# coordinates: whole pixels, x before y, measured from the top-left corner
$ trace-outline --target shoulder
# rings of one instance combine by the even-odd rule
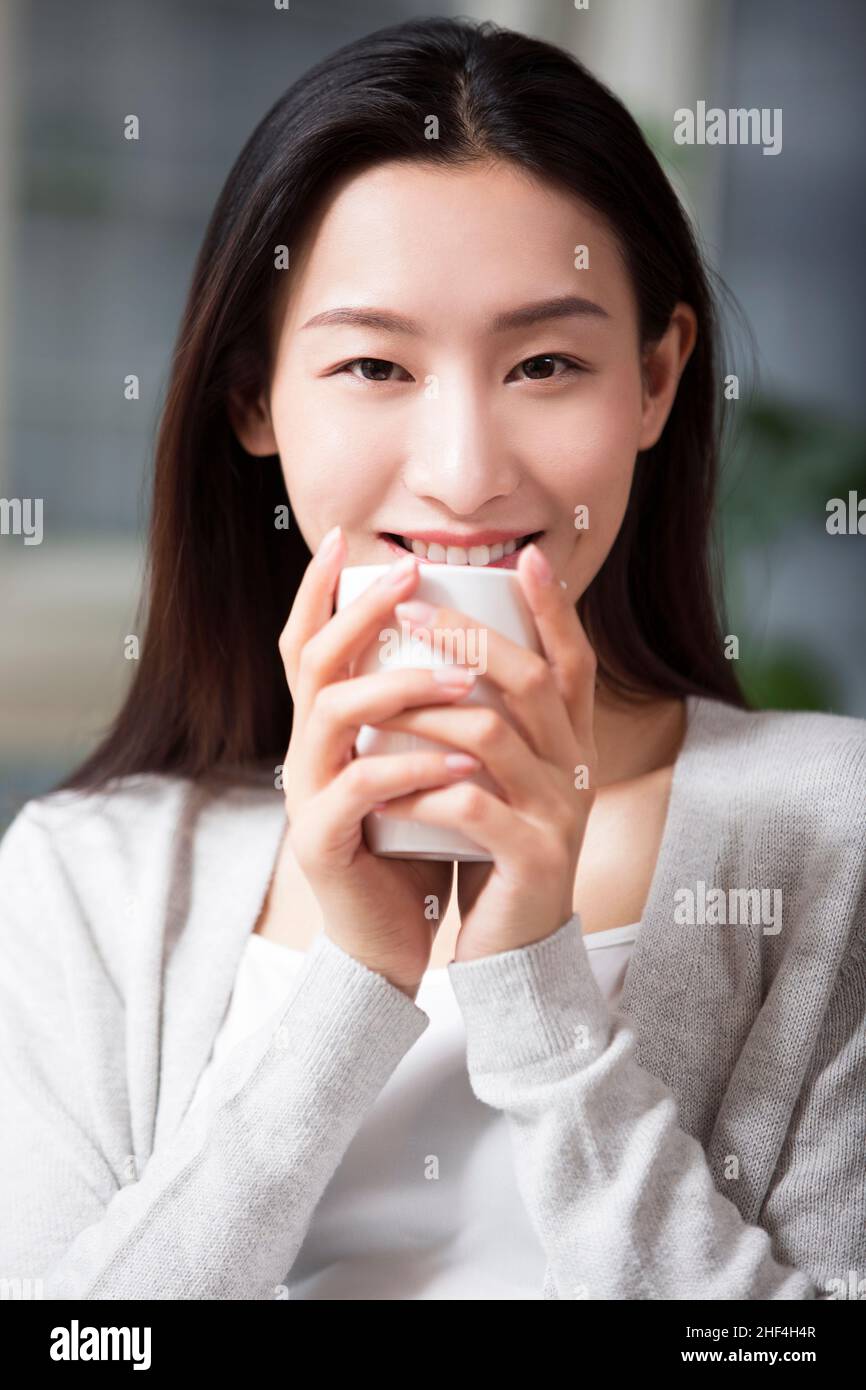
[[[103,791],[53,791],[24,802],[0,839],[0,947],[7,972],[15,966],[35,975],[53,962],[56,970],[68,959],[88,952],[112,968],[129,944],[125,926],[127,901],[143,887],[146,864],[155,879],[162,873],[166,846],[177,831],[194,789],[182,779],[150,774],[116,780]]]
[[[816,952],[816,933],[829,942],[835,959],[840,943],[861,956],[866,942],[866,721],[855,717],[818,712],[741,710],[712,699],[694,702],[689,768],[690,813],[695,824],[712,824],[716,856],[735,885],[772,884],[783,890],[798,928],[784,934],[794,944],[805,931]]]
[[[110,961],[129,951],[137,935],[153,933],[171,917],[180,919],[192,898],[196,880],[207,871],[215,874],[230,844],[242,844],[243,827],[255,824],[255,808],[270,805],[274,795],[271,779],[269,797],[263,776],[255,772],[241,778],[210,777],[203,780],[163,773],[141,773],[114,780],[102,791],[56,790],[26,801],[0,838],[0,945],[4,950],[43,945],[46,952],[56,947],[61,936],[68,947],[71,937],[85,938]]]
[[[86,866],[95,855],[109,848],[125,859],[150,858],[160,840],[166,845],[177,845],[177,835],[194,831],[204,818],[218,814],[242,813],[246,806],[258,802],[271,785],[262,770],[254,770],[236,774],[216,774],[200,779],[166,773],[138,773],[113,780],[101,790],[57,790],[32,798],[23,804],[0,840],[0,846],[41,843],[62,860],[74,855],[78,863]]]
[[[739,709],[716,700],[702,699],[693,701],[693,718],[696,726],[695,743],[701,755],[723,775],[741,809],[765,807],[829,833],[836,829],[848,834],[858,823],[861,839],[866,812],[866,719],[825,712]]]
[[[141,774],[115,780],[104,790],[58,790],[30,799],[20,808],[0,841],[0,860],[8,878],[17,863],[40,861],[44,868],[50,862],[63,869],[79,884],[106,868],[105,855],[133,867],[132,862],[153,849],[153,841],[168,830],[176,830],[196,793],[194,782],[162,774]]]

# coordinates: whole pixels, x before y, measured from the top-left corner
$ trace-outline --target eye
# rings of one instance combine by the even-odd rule
[[[400,371],[404,370],[395,363],[386,359],[360,358],[351,361],[343,365],[338,372],[346,372],[357,375],[351,370],[357,366],[361,367],[363,375],[359,379],[367,381],[387,382],[394,379],[390,375],[391,369],[395,367]],[[367,375],[367,368],[371,369],[371,374]],[[406,373],[404,379],[411,379]]]
[[[519,379],[533,381],[552,381],[589,370],[578,362],[561,354],[541,354],[523,360],[514,370],[529,369],[529,375]],[[392,376],[392,368],[403,374],[402,380],[412,380],[411,376],[390,359],[358,358],[346,363],[338,369],[336,374],[346,373],[366,382],[386,384],[401,379]],[[557,373],[550,370],[551,365],[558,362],[564,364],[564,369]],[[360,367],[360,376],[356,371]]]
[[[518,378],[524,380],[555,380],[562,377],[582,372],[586,370],[582,365],[574,360],[558,354],[542,354],[525,359],[516,366],[515,371],[519,371],[524,368],[529,368],[531,373],[528,377]],[[546,366],[558,362],[565,363],[565,370],[557,374],[548,371]]]

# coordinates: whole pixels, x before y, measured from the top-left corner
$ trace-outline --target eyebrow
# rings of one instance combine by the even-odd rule
[[[573,317],[600,317],[606,319],[610,317],[602,306],[585,298],[569,295],[530,303],[502,312],[489,321],[486,327],[488,332],[501,333],[552,320]],[[344,306],[321,312],[306,322],[302,330],[314,327],[347,325],[377,329],[421,337],[422,329],[416,321],[391,311],[373,308]]]

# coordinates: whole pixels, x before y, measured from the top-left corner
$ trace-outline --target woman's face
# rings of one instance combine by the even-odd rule
[[[279,453],[295,522],[312,551],[333,524],[343,527],[350,564],[390,562],[408,546],[431,563],[516,564],[516,548],[534,536],[575,600],[591,582],[613,544],[626,508],[637,454],[658,439],[694,338],[694,313],[680,304],[664,340],[641,362],[636,306],[629,277],[605,223],[586,205],[506,164],[437,170],[418,163],[391,162],[345,180],[316,220],[302,252],[292,257],[286,292],[277,308],[270,398],[232,416],[242,445],[252,454]]]

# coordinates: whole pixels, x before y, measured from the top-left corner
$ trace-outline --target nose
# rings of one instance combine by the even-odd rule
[[[419,443],[403,470],[404,485],[415,495],[434,502],[454,516],[468,518],[480,513],[493,500],[510,496],[517,488],[520,479],[519,464],[492,418],[480,388],[452,383],[441,388],[438,395],[423,401],[426,418]]]

